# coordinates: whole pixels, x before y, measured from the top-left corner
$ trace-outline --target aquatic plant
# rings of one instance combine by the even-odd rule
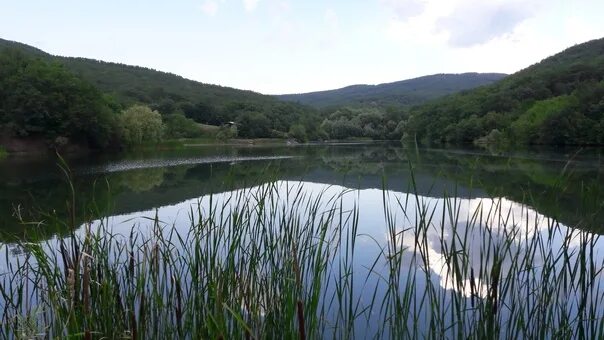
[[[186,226],[163,220],[159,213],[131,221],[128,227],[118,225],[109,217],[74,227],[70,237],[53,239],[40,243],[17,242],[0,246],[6,255],[0,278],[0,334],[6,338],[47,338],[77,336],[88,338],[351,338],[359,337],[414,338],[597,338],[604,336],[601,279],[604,262],[598,251],[598,235],[566,227],[530,209],[528,205],[500,198],[464,200],[452,193],[439,200],[414,194],[415,181],[411,181],[409,193],[380,192],[383,221],[371,221],[385,227],[369,234],[358,191],[290,182],[274,182],[198,199],[190,204]],[[49,218],[44,223],[76,223]]]

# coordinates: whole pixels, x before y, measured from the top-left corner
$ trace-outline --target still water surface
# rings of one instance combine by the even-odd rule
[[[238,147],[212,146],[177,150],[153,151],[130,154],[94,156],[67,160],[72,172],[77,195],[76,202],[83,212],[77,217],[83,221],[108,215],[144,214],[157,208],[172,206],[210,194],[222,193],[275,181],[301,182],[323,187],[332,186],[360,190],[360,198],[376,189],[400,193],[412,193],[436,199],[454,196],[465,199],[504,198],[510,202],[527,203],[534,212],[556,219],[567,226],[600,232],[602,205],[600,191],[604,190],[604,151],[597,149],[536,150],[530,152],[492,153],[482,150],[444,149],[405,149],[395,144],[349,144],[345,145],[285,146],[248,146]],[[55,157],[40,159],[15,157],[0,162],[0,230],[6,240],[27,231],[14,220],[16,210],[27,222],[35,221],[37,216],[33,211],[63,213],[70,189]],[[48,230],[46,236],[66,234],[68,230]],[[99,217],[85,211],[93,206],[99,211]]]
[[[158,151],[121,155],[68,159],[76,192],[77,226],[89,222],[97,226],[102,219],[115,232],[127,235],[131,228],[149,228],[149,217],[159,216],[163,228],[174,228],[185,234],[190,225],[191,215],[210,209],[209,196],[216,203],[272,183],[282,198],[294,188],[302,187],[309,196],[339,197],[345,210],[358,207],[358,241],[353,273],[363,284],[354,289],[361,302],[369,304],[370,296],[364,296],[366,290],[379,295],[379,275],[368,275],[368,267],[379,273],[386,270],[386,262],[375,265],[374,261],[391,244],[413,248],[416,234],[411,233],[392,235],[383,210],[390,210],[398,231],[407,230],[418,224],[418,206],[435,213],[427,234],[430,271],[443,290],[450,289],[455,284],[442,272],[445,265],[441,240],[454,233],[476,234],[466,245],[475,249],[466,251],[473,256],[469,261],[479,267],[484,246],[478,230],[463,231],[478,209],[485,212],[477,224],[496,234],[511,225],[519,226],[516,248],[522,248],[524,240],[536,233],[548,233],[555,226],[559,233],[551,238],[549,247],[576,246],[580,242],[563,240],[567,229],[576,230],[576,235],[604,233],[603,217],[604,165],[601,149],[536,150],[524,152],[491,152],[483,150],[447,149],[406,149],[396,144],[344,144],[346,145],[201,147],[175,151]],[[28,222],[44,221],[46,212],[65,218],[69,187],[54,158],[40,159],[10,158],[0,163],[0,228],[3,246],[12,249],[11,256],[19,256],[15,240],[41,241],[69,235],[70,229],[19,223],[17,216]],[[358,334],[376,334],[369,315],[366,323],[356,326]],[[591,254],[597,264],[602,261],[601,243]],[[455,204],[456,218],[440,213]],[[407,266],[412,266],[414,259],[402,259]],[[536,267],[541,260],[537,254],[534,258]],[[478,287],[478,292],[486,292],[488,287]],[[279,204],[287,206],[288,201],[285,197]]]

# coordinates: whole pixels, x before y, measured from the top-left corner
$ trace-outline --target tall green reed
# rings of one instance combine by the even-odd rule
[[[45,223],[72,223],[71,236],[38,243],[18,242],[12,246],[21,248],[23,256],[12,256],[5,244],[5,271],[0,278],[1,335],[6,338],[51,338],[55,337],[112,338],[419,338],[599,338],[604,336],[601,280],[603,264],[598,235],[568,228],[531,210],[529,206],[498,198],[474,200],[462,199],[454,192],[438,199],[418,195],[414,177],[404,195],[382,190],[383,231],[371,234],[362,223],[361,191],[309,190],[304,183],[271,182],[221,195],[210,195],[189,206],[187,227],[163,221],[158,212],[142,220],[132,220],[129,230],[115,230],[111,217],[77,226],[73,217],[70,221],[48,218]],[[76,193],[74,188],[67,210],[74,216]],[[368,247],[378,250],[372,259],[360,259]],[[67,179],[72,176],[64,166]]]

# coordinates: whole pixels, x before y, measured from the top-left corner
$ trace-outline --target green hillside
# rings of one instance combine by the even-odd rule
[[[604,144],[604,39],[598,39],[572,47],[489,86],[435,100],[425,105],[412,109],[403,129],[407,139],[430,143],[472,143],[583,145]]]
[[[13,137],[32,140],[46,139],[48,146],[58,146],[69,143],[88,145],[92,147],[106,147],[113,143],[116,120],[109,103],[99,90],[89,83],[72,74],[57,62],[47,62],[41,59],[29,56],[21,49],[8,49],[0,52],[0,147]]]
[[[130,105],[134,103],[145,103],[165,114],[181,111],[188,117],[200,123],[215,125],[220,125],[226,122],[246,119],[250,115],[260,116],[260,120],[268,121],[268,129],[287,133],[293,124],[300,123],[306,126],[308,131],[317,130],[313,123],[317,120],[313,117],[318,114],[315,110],[298,104],[279,101],[272,97],[253,92],[196,82],[176,75],[139,67],[104,62],[81,58],[61,58],[63,63],[72,71],[91,82],[98,88],[113,95],[122,105]],[[270,132],[255,134],[243,137],[271,137]]]
[[[475,88],[480,86],[492,84],[506,76],[505,74],[491,73],[466,73],[462,74],[437,74],[401,81],[376,85],[354,85],[334,90],[297,94],[277,95],[278,99],[301,103],[319,108],[334,106],[409,106],[423,103],[428,100],[458,92]]]
[[[134,105],[142,104],[157,112],[148,112],[149,117],[159,113],[163,119],[165,138],[196,137],[204,133],[200,127],[208,125],[217,126],[232,121],[238,122],[237,136],[246,138],[267,137],[289,137],[303,140],[360,138],[383,139],[406,139],[429,143],[564,144],[590,145],[604,143],[604,39],[596,40],[573,47],[513,75],[471,73],[452,75],[441,74],[381,85],[356,85],[337,90],[295,95],[269,96],[253,92],[196,82],[176,75],[145,68],[87,59],[54,56],[27,45],[0,39],[0,146],[10,136],[42,140],[50,147],[67,143],[83,144],[94,147],[107,147],[124,144],[124,122],[137,122],[139,118],[123,119],[123,112]],[[231,131],[216,131],[211,135],[232,137]],[[322,108],[321,112],[310,105]]]
[[[231,121],[239,121],[248,123],[239,133],[241,137],[267,137],[284,136],[292,126],[303,127],[309,138],[317,138],[314,134],[320,121],[317,117],[318,112],[312,108],[293,103],[282,102],[272,97],[253,92],[197,82],[172,74],[146,68],[81,58],[53,56],[33,47],[19,43],[0,39],[0,53],[4,53],[6,59],[14,58],[17,54],[27,63],[57,65],[83,82],[91,85],[103,94],[104,99],[112,110],[118,112],[135,104],[144,104],[166,116],[176,114],[183,115],[198,123],[218,125]],[[23,135],[27,135],[31,132],[21,128]],[[44,92],[44,87],[34,89],[39,92]],[[260,128],[256,128],[255,124],[264,125]],[[7,91],[4,95],[11,96]]]

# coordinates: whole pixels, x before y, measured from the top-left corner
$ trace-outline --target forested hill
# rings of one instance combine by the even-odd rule
[[[253,92],[215,85],[210,85],[187,79],[177,75],[147,68],[83,58],[54,56],[36,48],[22,43],[0,39],[0,49],[11,48],[18,49],[29,55],[42,58],[48,61],[57,61],[66,66],[68,70],[94,85],[103,92],[112,94],[121,103],[127,104],[138,103],[165,103],[171,101],[176,103],[185,102],[197,102],[202,101],[209,105],[215,105],[221,107],[228,105],[231,101],[238,101],[249,102],[261,105],[265,103],[275,103],[274,99],[268,96]]]
[[[434,143],[465,143],[470,142],[500,144],[574,144],[578,145],[597,144],[604,145],[604,39],[598,39],[574,46],[543,61],[507,77],[501,81],[489,86],[435,100],[425,105],[412,109],[409,118],[402,123],[405,137],[413,140]]]
[[[334,90],[297,94],[277,95],[278,99],[301,103],[320,108],[332,106],[377,104],[379,106],[409,106],[423,103],[431,99],[493,83],[504,78],[506,74],[492,73],[464,73],[462,74],[437,74],[401,81],[376,85],[354,85]]]
[[[121,112],[134,105],[142,104],[160,113],[165,123],[173,122],[165,131],[179,131],[165,137],[194,136],[196,132],[190,129],[195,123],[217,125],[232,121],[242,123],[237,135],[245,138],[268,137],[286,137],[292,128],[305,138],[317,139],[316,133],[321,122],[315,109],[298,104],[280,101],[273,97],[253,92],[192,81],[176,75],[146,68],[81,58],[54,56],[29,45],[0,39],[0,66],[3,76],[0,80],[0,130],[5,140],[11,136],[40,139],[52,141],[59,137],[65,137],[71,141],[92,143],[81,138],[90,134],[95,135],[92,145],[104,145],[119,144],[116,124]],[[95,112],[103,112],[103,120],[106,131],[98,134],[94,131],[81,130],[84,106],[95,102]],[[71,98],[70,100],[52,102],[55,98]],[[88,98],[81,98],[85,91]]]

